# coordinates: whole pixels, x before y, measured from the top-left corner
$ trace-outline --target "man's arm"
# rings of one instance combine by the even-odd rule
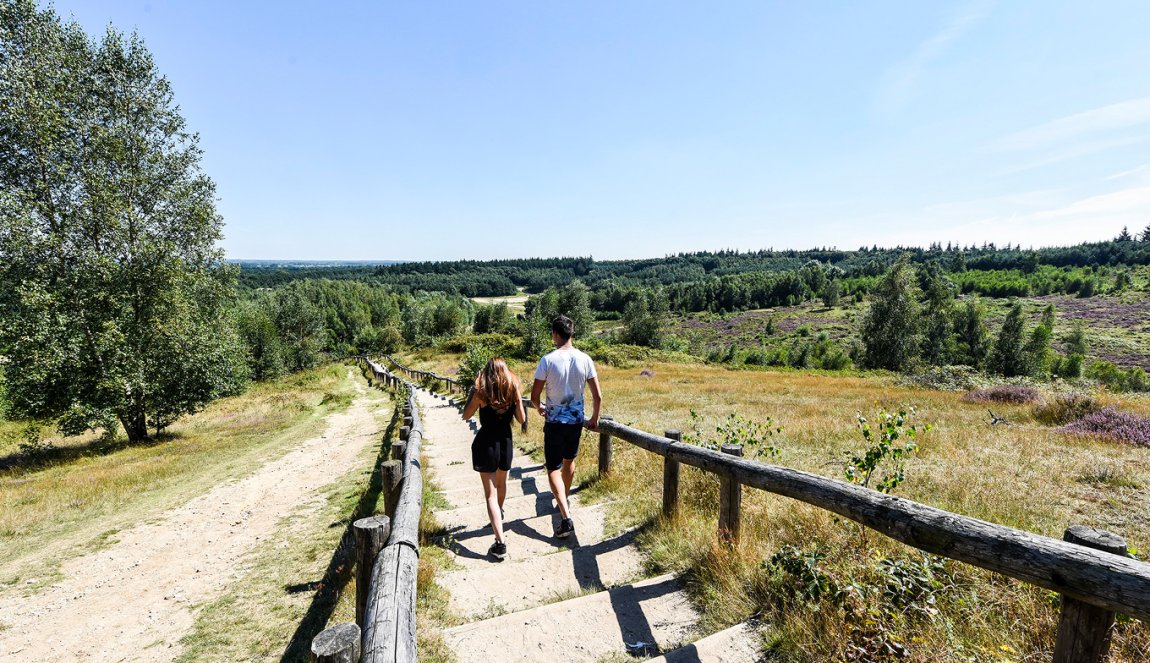
[[[597,430],[601,407],[602,399],[601,389],[597,377],[586,380],[591,392],[593,403],[593,412],[591,417],[586,423],[586,427],[592,431]]]
[[[532,387],[531,400],[533,406],[541,417],[546,415],[544,408],[542,407],[540,399],[546,383],[545,380],[535,379]]]

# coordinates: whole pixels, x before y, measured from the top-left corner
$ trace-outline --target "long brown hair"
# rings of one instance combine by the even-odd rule
[[[476,377],[474,387],[488,405],[499,411],[504,411],[514,405],[516,390],[519,379],[507,366],[503,359],[497,357],[491,359]]]

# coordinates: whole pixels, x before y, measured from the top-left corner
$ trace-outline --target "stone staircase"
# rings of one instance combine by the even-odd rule
[[[576,534],[564,540],[552,536],[559,518],[542,465],[517,452],[508,481],[504,525],[509,557],[500,563],[485,554],[493,541],[478,475],[471,467],[470,448],[476,424],[461,420],[459,409],[448,400],[421,390],[418,395],[425,428],[425,449],[434,480],[451,507],[433,511],[446,532],[433,542],[450,552],[456,567],[438,578],[450,595],[450,609],[468,623],[444,631],[444,638],[461,663],[499,661],[593,662],[641,660],[730,663],[760,660],[757,633],[743,624],[698,640],[698,617],[678,579],[670,575],[643,577],[641,554],[634,544],[634,532],[605,534],[605,515],[610,503],[582,505],[577,493],[570,499]]]

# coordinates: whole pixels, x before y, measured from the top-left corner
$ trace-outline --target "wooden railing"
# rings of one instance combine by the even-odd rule
[[[395,370],[407,376],[414,382],[421,384],[429,384],[434,387],[436,383],[442,383],[447,391],[459,393],[466,392],[467,388],[458,380],[450,377],[439,375],[433,372],[415,369],[402,365],[391,356],[386,354],[379,355],[392,365]]]
[[[389,371],[369,358],[353,357],[363,367],[370,382],[405,398],[402,406],[403,423],[398,440],[391,444],[392,460],[381,464],[382,490],[385,497],[385,514],[361,519],[354,523],[356,539],[356,623],[336,625],[317,635],[311,646],[312,661],[319,663],[411,663],[417,662],[416,639],[416,584],[419,554],[419,525],[422,506],[423,480],[420,456],[423,436],[423,428],[415,398],[416,385]]]
[[[1060,622],[1053,659],[1056,663],[1100,663],[1105,658],[1116,611],[1150,622],[1150,565],[1128,557],[1125,540],[1111,533],[1080,526],[1069,527],[1063,541],[961,515],[822,476],[741,458],[741,447],[726,444],[719,452],[680,442],[680,431],[670,430],[662,437],[615,422],[606,416],[599,421],[599,473],[604,476],[611,474],[613,437],[664,457],[663,513],[671,517],[677,512],[679,468],[684,463],[721,477],[719,527],[722,537],[738,537],[742,485],[796,499],[843,516],[910,546],[986,569],[1062,594]]]

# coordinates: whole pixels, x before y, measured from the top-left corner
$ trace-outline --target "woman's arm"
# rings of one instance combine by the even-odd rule
[[[473,387],[469,392],[468,398],[462,413],[462,418],[465,420],[469,420],[484,403],[481,394]]]
[[[526,414],[523,405],[523,400],[520,388],[517,384],[515,387],[515,406],[514,417],[523,427],[524,433],[526,430]]]

